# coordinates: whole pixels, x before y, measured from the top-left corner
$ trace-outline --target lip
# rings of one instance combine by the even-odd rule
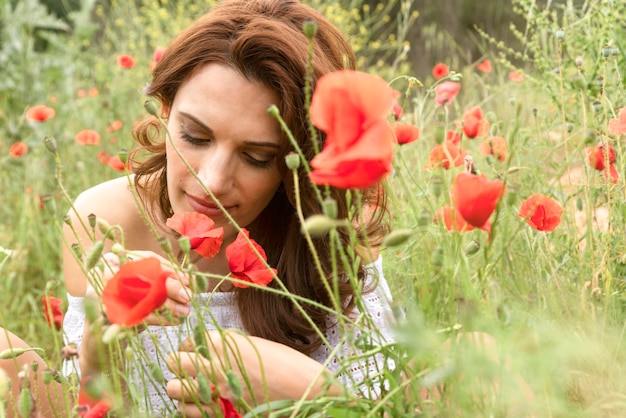
[[[193,211],[200,213],[213,218],[223,217],[225,215],[222,211],[213,201],[209,201],[187,194],[186,196],[187,200]],[[235,206],[228,206],[224,205],[224,209],[229,213]]]

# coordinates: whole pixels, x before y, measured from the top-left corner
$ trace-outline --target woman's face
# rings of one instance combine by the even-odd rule
[[[274,195],[281,181],[277,161],[280,145],[280,125],[267,112],[269,105],[278,104],[278,96],[262,84],[251,82],[230,67],[218,64],[208,64],[196,73],[180,87],[169,111],[168,128],[172,138],[166,144],[167,162],[167,184],[170,202],[174,213],[193,211],[205,214],[225,229],[225,240],[233,239],[236,231],[188,169],[174,148],[173,143],[200,180],[213,194],[225,208],[239,226],[246,227],[262,212]]]

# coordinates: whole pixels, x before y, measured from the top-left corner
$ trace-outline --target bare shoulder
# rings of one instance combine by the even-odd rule
[[[104,182],[90,188],[82,192],[76,199],[68,214],[73,218],[81,217],[85,218],[91,214],[103,219],[112,224],[125,224],[129,219],[126,218],[137,216],[138,212],[135,200],[131,191],[128,178],[124,177],[114,179]]]

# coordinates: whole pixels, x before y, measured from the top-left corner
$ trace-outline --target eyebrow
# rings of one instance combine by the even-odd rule
[[[191,120],[200,127],[208,132],[212,135],[214,135],[213,130],[198,119],[194,116],[188,113],[181,111],[177,112],[182,116]],[[280,145],[273,142],[257,141],[244,141],[244,144],[248,146],[261,147],[269,147],[277,149],[280,149]]]

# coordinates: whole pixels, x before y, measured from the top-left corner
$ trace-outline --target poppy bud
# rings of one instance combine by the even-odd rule
[[[170,241],[166,237],[163,236],[159,237],[158,242],[160,246],[166,253],[167,254],[171,254],[172,252],[172,245]]]
[[[95,229],[96,225],[96,215],[92,213],[91,213],[87,216],[88,222],[89,224],[92,229]]]
[[[337,201],[332,198],[326,198],[323,203],[323,213],[327,216],[332,219],[337,219],[338,213]]]
[[[19,412],[22,417],[30,417],[32,412],[33,406],[33,401],[32,396],[28,387],[27,386],[21,389],[18,399],[18,408]]]
[[[268,114],[273,117],[278,118],[280,117],[280,112],[277,106],[273,104],[269,106],[267,110]]]
[[[182,250],[184,254],[189,254],[189,253],[191,249],[191,245],[189,237],[182,235],[178,240],[179,246],[181,250]]]
[[[113,244],[111,248],[111,252],[118,256],[125,255],[126,251],[125,249],[121,244],[116,242],[116,243]]]
[[[195,348],[195,352],[196,352],[206,359],[209,360],[211,359],[211,356],[209,351],[206,345],[197,345]]]
[[[580,211],[584,210],[583,209],[583,202],[581,198],[579,197],[578,197],[575,202],[577,210]]]
[[[480,249],[480,244],[479,242],[475,240],[470,240],[465,246],[464,250],[465,254],[469,256],[474,254],[478,252]]]
[[[312,39],[316,36],[318,28],[316,22],[312,20],[308,20],[303,23],[303,31],[305,35],[308,39]]]
[[[8,348],[0,352],[0,360],[14,359],[29,351],[43,351],[42,349],[38,348],[20,348],[14,347],[16,348]]]
[[[70,216],[66,214],[63,218],[63,221],[66,225],[71,226],[72,224],[71,218]]]
[[[87,255],[85,262],[85,267],[87,271],[88,271],[94,268],[100,259],[102,255],[103,250],[104,246],[104,242],[100,240],[95,242],[93,246]]]
[[[442,248],[438,246],[434,249],[432,254],[431,257],[431,265],[437,269],[441,268],[443,265],[444,257],[444,253]]]
[[[557,40],[558,41],[563,41],[564,39],[565,34],[563,30],[561,29],[560,29],[555,32],[555,37]]]
[[[425,209],[422,209],[419,215],[417,220],[418,226],[426,226],[430,224],[432,217],[429,211]]]
[[[31,370],[36,373],[37,372],[39,367],[39,363],[35,361],[31,362]]]
[[[144,107],[148,113],[154,116],[159,116],[158,108],[156,104],[153,100],[146,100],[144,103]]]
[[[196,376],[196,382],[198,386],[198,393],[200,402],[207,404],[211,404],[213,396],[213,391],[211,387],[211,384],[206,376],[202,372]]]
[[[149,368],[150,374],[156,383],[165,383],[166,381],[162,370],[160,366],[154,362],[150,362],[148,366]]]
[[[116,339],[122,330],[122,326],[115,324],[111,324],[111,325],[107,327],[102,337],[102,342],[107,345],[111,343],[114,339]]]
[[[102,234],[107,234],[110,232],[111,228],[110,224],[102,218],[98,217],[95,222],[99,230]]]
[[[285,156],[285,162],[287,166],[290,170],[296,170],[299,168],[300,164],[300,159],[299,155],[293,152],[291,152]]]
[[[242,388],[241,383],[239,379],[232,369],[228,369],[226,372],[226,376],[229,387],[231,390],[233,394],[238,400],[242,395]]]
[[[602,49],[602,56],[605,58],[609,57],[611,54],[611,49],[608,45],[604,45]]]
[[[412,229],[397,229],[392,231],[384,238],[383,243],[383,247],[390,247],[397,246],[404,243],[406,241],[415,233]]]
[[[42,372],[42,379],[45,385],[49,385],[54,379],[53,373],[51,369],[47,369]]]
[[[205,329],[202,323],[198,323],[193,329],[193,337],[195,346],[197,351],[200,346],[204,346],[206,350],[206,338]],[[206,353],[200,353],[201,355],[209,360],[211,360],[210,356],[207,349]]]
[[[602,106],[601,102],[597,101],[594,101],[592,104],[592,110],[595,112],[597,112],[601,111],[602,107]]]
[[[442,179],[438,176],[436,176],[432,178],[431,185],[433,193],[437,198],[440,197],[443,191]]]
[[[46,136],[43,141],[45,146],[47,150],[53,154],[57,154],[57,146],[55,138],[51,136]]]
[[[582,56],[578,56],[575,58],[575,62],[576,66],[580,68],[583,64],[583,58]]]
[[[123,148],[121,149],[120,149],[118,153],[118,157],[119,157],[121,162],[125,165],[128,160],[129,153],[127,149]]]
[[[320,236],[325,234],[336,225],[335,221],[325,215],[317,214],[318,215],[313,215],[307,218],[302,225],[301,229],[302,233],[307,233],[313,236]]]
[[[574,125],[573,123],[569,122],[567,123],[566,124],[566,128],[568,133],[571,133],[573,131]]]
[[[56,215],[57,211],[56,203],[54,197],[48,194],[41,197],[41,202],[43,203],[44,209],[53,215]]]
[[[193,282],[194,286],[193,291],[198,293],[202,293],[206,292],[208,287],[208,283],[206,277],[202,274],[197,274],[192,277],[194,277],[194,281]]]

